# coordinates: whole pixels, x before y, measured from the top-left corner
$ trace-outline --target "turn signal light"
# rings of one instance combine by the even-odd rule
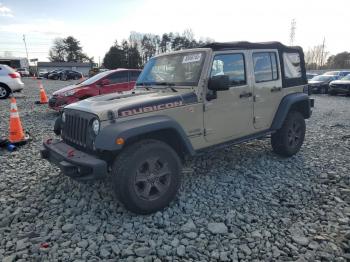
[[[123,145],[125,142],[123,138],[117,138],[115,141],[116,144],[119,145]]]

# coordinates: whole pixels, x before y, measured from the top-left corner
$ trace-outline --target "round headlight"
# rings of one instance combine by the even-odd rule
[[[61,117],[63,124],[65,122],[66,118],[65,113],[63,112]]]
[[[92,128],[96,136],[99,132],[100,126],[100,123],[98,119],[95,119],[92,123]]]

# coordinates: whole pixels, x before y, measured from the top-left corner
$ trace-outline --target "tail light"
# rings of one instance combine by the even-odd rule
[[[17,73],[9,73],[8,75],[12,78],[20,78],[20,75]]]

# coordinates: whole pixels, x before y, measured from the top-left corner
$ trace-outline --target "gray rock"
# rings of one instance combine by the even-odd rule
[[[95,233],[97,232],[98,228],[98,226],[92,225],[86,225],[85,228],[88,232]]]
[[[181,257],[185,255],[186,250],[185,246],[181,245],[177,247],[176,251],[177,255]]]
[[[249,245],[243,244],[239,246],[239,249],[246,255],[251,255],[252,251],[251,250],[248,246]]]
[[[193,221],[194,220],[190,219],[183,225],[182,224],[181,230],[184,232],[192,232],[196,230],[196,226]]]
[[[77,243],[78,247],[84,248],[82,249],[86,249],[87,248],[89,244],[87,240],[83,240],[79,242],[78,241],[78,245]]]
[[[228,229],[224,223],[209,223],[208,226],[208,230],[213,234],[226,234],[228,233]]]
[[[11,256],[7,256],[3,258],[2,262],[14,262],[16,258],[16,255],[9,255]]]
[[[308,238],[303,236],[292,236],[293,241],[298,244],[302,246],[307,246],[309,243],[310,242]]]
[[[188,232],[190,233],[185,233],[185,236],[190,239],[195,239],[197,237],[197,233],[193,232]]]
[[[140,257],[144,257],[150,255],[152,253],[152,249],[149,247],[140,247],[135,249],[134,250],[135,254]]]
[[[70,223],[67,224],[66,224],[62,227],[62,231],[66,233],[69,233],[74,231],[75,229],[75,225]]]
[[[114,235],[110,234],[105,234],[105,238],[108,242],[112,242],[116,240],[116,237]]]
[[[101,248],[100,251],[100,256],[104,258],[106,258],[110,256],[110,252],[107,250],[103,248]]]

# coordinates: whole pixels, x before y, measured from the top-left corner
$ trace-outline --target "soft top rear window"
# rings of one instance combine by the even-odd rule
[[[301,62],[299,53],[288,53],[284,52],[283,54],[284,68],[284,72],[285,78],[289,79],[294,78],[298,78],[302,77]]]

